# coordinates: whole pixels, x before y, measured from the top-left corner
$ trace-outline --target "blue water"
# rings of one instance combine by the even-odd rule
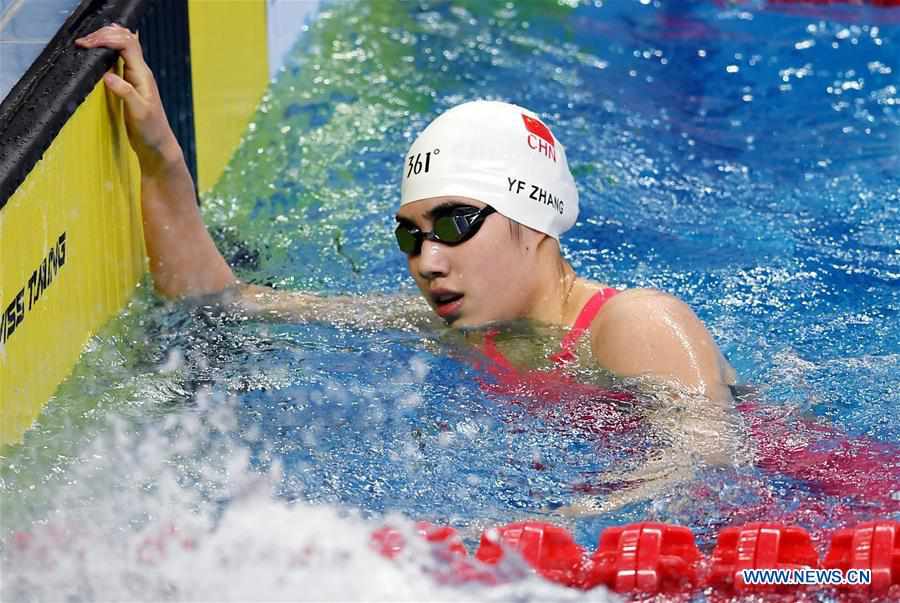
[[[440,112],[468,99],[489,98],[514,102],[539,112],[565,146],[580,192],[582,215],[563,241],[564,254],[580,275],[622,288],[655,287],[681,297],[702,318],[756,400],[824,421],[845,433],[891,444],[900,442],[900,91],[900,8],[767,6],[763,1],[731,4],[633,1],[533,3],[359,1],[332,4],[294,48],[223,179],[204,201],[207,222],[241,277],[253,282],[327,294],[415,294],[392,234],[402,156],[414,136]],[[558,512],[587,489],[602,502],[620,477],[671,443],[665,433],[642,428],[611,439],[550,412],[529,412],[532,395],[496,396],[485,391],[473,354],[451,333],[263,321],[209,307],[164,304],[144,291],[119,323],[95,341],[76,380],[63,388],[23,447],[10,455],[22,469],[4,474],[4,497],[22,496],[6,529],[22,529],[55,505],[26,492],[29,483],[59,484],[96,435],[109,432],[97,415],[121,416],[127,438],[103,448],[106,457],[141,448],[160,420],[186,420],[230,455],[248,458],[248,472],[272,475],[276,504],[324,506],[375,520],[386,514],[448,523],[462,529],[470,546],[481,527],[536,516],[570,526],[581,544],[593,548],[601,527],[650,517],[690,525],[707,552],[720,528],[734,521],[734,510],[771,498],[784,513],[810,497],[824,505],[807,529],[832,529],[849,520],[833,511],[840,503],[854,506],[853,520],[888,516],[889,511],[817,492],[814,486],[753,468],[749,452],[727,467],[697,466],[696,475],[610,512],[571,520]],[[240,497],[197,485],[209,452],[202,446],[172,457],[163,447],[161,464],[174,468],[179,485],[199,490],[215,526]],[[525,325],[504,337],[549,350],[556,332]],[[213,430],[210,405],[197,399],[228,401],[235,422]],[[106,392],[75,420],[51,418],[74,399],[81,409],[97,390]],[[626,413],[641,417],[662,403],[644,394]],[[54,438],[59,458],[39,464],[31,456]],[[745,443],[746,433],[736,412],[724,438]],[[603,372],[585,370],[582,379],[629,388]],[[124,476],[116,486],[132,490],[146,479]],[[177,443],[184,426],[160,436]]]
[[[897,442],[898,284],[900,277],[900,222],[897,214],[900,137],[896,10],[833,8],[797,14],[757,5],[609,2],[543,13],[535,6],[421,4],[399,19],[408,29],[390,28],[372,40],[366,27],[378,18],[362,9],[349,31],[335,34],[331,56],[309,38],[295,49],[294,62],[273,87],[262,115],[235,164],[252,168],[274,146],[266,131],[291,126],[265,180],[247,185],[247,175],[226,180],[209,202],[211,217],[244,232],[241,220],[220,218],[220,208],[247,207],[247,189],[257,195],[248,223],[283,215],[281,224],[245,239],[262,257],[245,275],[255,281],[335,293],[410,290],[404,263],[393,247],[390,225],[397,198],[397,161],[416,132],[441,111],[470,98],[498,98],[527,106],[542,114],[563,142],[580,187],[581,220],[564,239],[565,255],[582,276],[624,287],[657,287],[685,299],[705,321],[744,382],[758,387],[761,399],[824,417],[849,433]],[[355,354],[304,354],[303,370],[290,387],[246,395],[247,419],[271,437],[288,465],[285,495],[437,518],[501,518],[519,510],[535,513],[562,501],[572,481],[622,462],[617,450],[525,417],[481,392],[470,364],[417,347],[416,335],[364,334],[318,327],[279,325],[279,339],[289,348],[312,336]],[[354,89],[353,70],[390,75],[375,89]],[[427,363],[424,383],[395,376],[414,360]],[[350,68],[335,59],[348,47],[369,56]],[[302,442],[309,423],[343,427],[316,429],[316,447]],[[653,513],[670,520],[681,516],[664,502]],[[653,446],[652,434],[617,448]],[[310,70],[332,80],[308,87]],[[316,391],[324,391],[324,404],[304,402]],[[413,407],[397,403],[413,393],[421,398]],[[346,399],[335,407],[328,385]],[[533,455],[552,470],[533,470]],[[461,436],[475,422],[478,437]],[[390,59],[380,45],[393,43]],[[312,98],[298,101],[297,89]]]

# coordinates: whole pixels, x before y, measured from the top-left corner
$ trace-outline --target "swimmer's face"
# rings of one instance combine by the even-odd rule
[[[422,241],[421,250],[407,255],[408,267],[422,294],[435,312],[449,324],[456,327],[475,326],[498,320],[511,320],[528,316],[536,287],[532,258],[528,252],[527,235],[518,241],[511,236],[508,219],[497,213],[486,216],[475,236],[457,245],[449,245],[427,239]],[[466,197],[434,197],[406,204],[397,213],[397,222],[427,232],[433,231],[434,220],[456,208],[484,208],[486,203]]]

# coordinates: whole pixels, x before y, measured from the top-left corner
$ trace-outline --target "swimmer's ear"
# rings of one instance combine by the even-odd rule
[[[529,237],[530,241],[526,241],[535,247],[535,249],[539,249],[543,246],[556,244],[557,250],[558,250],[557,240],[545,233],[535,230],[529,228]]]
[[[515,232],[514,239],[527,242],[536,246],[541,237],[546,237],[546,234],[523,224],[512,222],[511,223],[515,225]]]

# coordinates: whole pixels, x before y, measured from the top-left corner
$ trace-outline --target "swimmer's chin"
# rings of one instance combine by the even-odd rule
[[[460,312],[441,317],[447,326],[452,329],[465,332],[474,331],[481,331],[494,328],[500,329],[505,325],[509,325],[511,321],[494,319],[481,319],[467,315],[463,312]]]
[[[526,327],[533,327],[534,320],[526,319],[503,319],[483,320],[479,321],[471,319],[466,319],[462,317],[457,317],[452,320],[445,319],[447,326],[453,330],[465,333],[474,333],[492,330],[505,332],[509,331],[516,332]]]
[[[455,314],[441,318],[447,327],[453,330],[465,332],[470,331],[476,331],[484,329],[492,325],[493,323],[489,321],[482,321],[480,322],[465,318],[462,314]]]
[[[436,308],[433,308],[437,316],[442,319],[446,326],[452,330],[464,332],[476,332],[490,330],[496,330],[500,331],[513,330],[523,325],[532,325],[534,321],[530,319],[522,318],[497,318],[481,319],[469,316],[463,311],[454,312],[443,316]]]
[[[446,326],[452,329],[463,331],[471,329],[477,329],[481,326],[477,324],[469,324],[460,316],[452,316],[448,317],[444,317],[443,320]]]

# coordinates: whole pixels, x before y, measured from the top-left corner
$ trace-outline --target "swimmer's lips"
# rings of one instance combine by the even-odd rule
[[[435,290],[430,292],[431,299],[435,305],[435,310],[438,315],[443,318],[448,319],[459,313],[462,303],[463,294],[448,290],[440,290]]]

